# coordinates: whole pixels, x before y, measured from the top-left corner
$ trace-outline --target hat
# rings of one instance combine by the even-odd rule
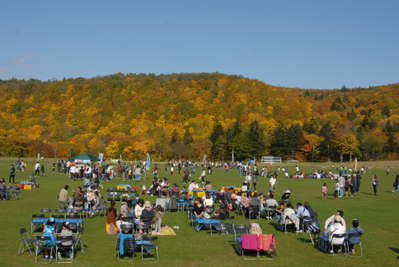
[[[51,216],[48,220],[48,223],[55,223],[55,219],[52,217]]]

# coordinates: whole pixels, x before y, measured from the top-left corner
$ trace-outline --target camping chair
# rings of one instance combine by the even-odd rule
[[[253,206],[251,205],[248,210],[248,218],[251,219],[260,219],[260,206]]]
[[[118,261],[119,261],[125,258],[132,259],[133,259],[136,249],[136,244],[133,234],[128,234],[120,233],[117,235],[116,246],[116,256]]]
[[[155,237],[147,236],[143,236],[142,240],[137,240],[136,243],[138,246],[141,252],[141,259],[143,263],[157,263],[159,262],[159,258],[158,245],[153,242],[159,238]],[[153,251],[153,253],[150,252]]]
[[[307,233],[308,233],[309,236],[312,244],[315,245],[314,239],[315,240],[317,240],[320,233],[320,231],[319,222],[314,220],[314,219],[309,220],[305,219],[303,222],[303,231]]]
[[[65,218],[67,211],[65,208],[61,208],[54,211],[58,214],[56,215],[57,217],[55,218]]]
[[[200,231],[202,229],[209,229],[211,235],[213,234],[213,230],[220,230],[220,220],[214,219],[196,218],[195,221],[197,225],[196,225],[195,229],[196,231]]]
[[[240,235],[244,234],[248,234],[249,232],[249,227],[247,225],[241,224],[233,224],[235,239]]]
[[[363,255],[363,248],[362,243],[360,237],[361,239],[362,234],[361,233],[357,233],[355,234],[349,234],[347,235],[347,239],[345,240],[347,249],[348,249],[348,256],[353,257],[362,257]],[[352,248],[359,247],[360,253],[356,255],[354,253],[350,253],[353,251],[349,251],[351,245],[352,246],[354,247]],[[354,242],[349,239],[354,237],[358,237],[359,239],[359,241],[358,242]]]
[[[13,200],[17,200],[21,199],[21,189],[17,186],[14,186],[10,187],[10,190],[6,191],[6,199]]]
[[[240,255],[245,259],[243,260],[253,260],[259,257],[259,245],[258,236],[253,234],[244,234],[240,236],[237,241],[239,242],[239,251]],[[244,252],[246,251],[255,251],[256,253],[256,258],[246,258]]]
[[[35,262],[38,263],[39,261],[39,256],[46,251],[48,252],[48,255],[50,255],[47,259],[49,262],[53,261],[53,258],[55,253],[55,249],[56,245],[49,245],[48,242],[52,240],[51,239],[50,237],[38,236],[36,241],[35,244]]]
[[[125,223],[120,225],[121,231],[121,233],[126,234],[132,234],[133,232],[133,228],[134,228],[133,224],[129,224]]]
[[[266,219],[270,220],[275,216],[276,208],[278,207],[274,206],[267,206],[265,210],[266,214]]]
[[[242,257],[246,260],[256,260],[256,259],[260,260],[261,251],[265,253],[271,258],[263,258],[266,259],[270,259],[276,255],[276,240],[274,234],[263,234],[259,235],[253,234],[245,234],[240,236],[237,241],[239,241],[239,252]],[[256,258],[251,258],[245,257],[245,251],[249,252],[250,251],[256,252]]]
[[[26,252],[30,252],[28,253],[32,256],[36,255],[35,254],[35,246],[36,240],[31,237],[27,232],[26,228],[20,228],[19,233],[20,231],[21,239],[18,248],[18,250],[17,255],[21,255]]]
[[[335,250],[338,246],[338,249],[340,249],[342,253],[346,254],[346,253],[348,250],[347,246],[347,242],[345,242],[346,234],[332,234],[331,238],[330,239],[330,254],[335,255]],[[343,240],[337,243],[336,239],[341,239]]]
[[[74,241],[73,236],[69,236],[71,237],[61,237],[57,238],[56,247],[55,246],[56,257],[56,261],[59,263],[72,263],[74,259],[74,255],[75,251],[74,246]],[[67,255],[66,258],[62,256]]]
[[[234,224],[230,223],[221,223],[220,226],[220,233],[223,234],[235,234],[234,228]]]
[[[85,253],[85,246],[87,246],[83,243],[85,242],[81,239],[81,235],[82,234],[78,233],[73,236],[74,247],[75,251],[79,251],[83,253]]]
[[[52,213],[52,210],[48,208],[42,208],[41,210],[40,208],[40,213],[47,215],[51,215],[49,214]]]
[[[284,229],[283,229],[285,233],[289,232],[290,230],[291,232],[296,230],[295,224],[292,220],[287,217],[285,217],[283,224],[284,222]]]
[[[44,217],[37,217],[32,216],[31,225],[31,234],[38,234],[42,232],[44,227],[44,225],[47,221],[48,219]]]

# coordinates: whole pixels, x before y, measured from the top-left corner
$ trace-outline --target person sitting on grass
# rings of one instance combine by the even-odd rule
[[[354,253],[355,253],[354,249],[354,245],[359,244],[360,242],[361,235],[365,234],[363,229],[359,227],[359,220],[357,219],[353,219],[352,222],[352,227],[347,233],[347,239],[349,252]]]

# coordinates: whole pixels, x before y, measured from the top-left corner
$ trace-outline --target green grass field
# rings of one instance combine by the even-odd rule
[[[332,198],[323,201],[320,196],[321,186],[325,180],[294,180],[282,178],[278,180],[276,197],[280,197],[282,189],[289,188],[293,189],[292,202],[309,201],[318,214],[322,225],[324,220],[338,209],[343,209],[348,226],[353,218],[359,218],[362,227],[366,232],[362,239],[364,254],[363,258],[355,258],[338,255],[333,256],[320,252],[309,243],[303,242],[303,238],[309,238],[304,234],[284,233],[278,232],[264,219],[258,220],[265,233],[276,233],[278,245],[277,256],[273,261],[245,261],[237,255],[232,247],[233,236],[215,234],[211,236],[205,231],[197,232],[188,225],[186,213],[181,212],[167,213],[164,218],[164,223],[171,226],[176,225],[180,226],[176,236],[160,237],[158,241],[160,249],[160,265],[165,266],[269,266],[399,266],[399,217],[398,208],[399,194],[391,193],[393,176],[399,173],[399,169],[394,167],[396,163],[386,163],[393,168],[389,177],[385,176],[385,169],[372,168],[363,178],[360,193],[356,197],[336,200]],[[22,200],[12,201],[0,201],[0,266],[35,266],[34,259],[27,254],[20,256],[16,255],[19,238],[18,229],[23,226],[29,228],[32,214],[39,213],[39,208],[57,208],[57,195],[61,187],[68,183],[72,190],[83,183],[76,181],[71,181],[63,175],[51,172],[49,160],[46,164],[47,175],[39,178],[40,188],[22,193]],[[86,254],[78,253],[74,262],[75,266],[125,266],[127,262],[118,262],[114,256],[115,236],[110,236],[105,233],[105,217],[86,218],[83,238],[87,246]],[[215,188],[225,185],[240,185],[242,181],[235,169],[227,173],[218,169],[209,179]],[[371,176],[375,174],[379,175],[381,182],[379,189],[380,195],[376,197],[371,194]],[[1,177],[8,178],[9,163],[14,163],[16,159],[0,159]],[[33,161],[28,161],[28,169],[25,173],[17,172],[17,181],[26,180],[32,172]],[[258,183],[259,191],[264,192],[267,188],[267,181],[263,179]],[[104,184],[104,188],[122,183],[120,178]],[[300,166],[305,169],[322,168],[322,164],[314,165],[308,164]],[[250,221],[236,214],[234,222],[247,223]],[[167,176],[171,182],[181,182],[181,176]],[[333,182],[328,180],[330,194],[333,190]],[[136,260],[134,265],[141,265],[140,261]],[[150,178],[140,183],[150,182]]]

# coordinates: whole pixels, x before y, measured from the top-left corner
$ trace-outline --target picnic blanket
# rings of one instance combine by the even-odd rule
[[[169,226],[164,226],[161,228],[161,232],[159,234],[155,232],[152,232],[151,235],[158,236],[175,236],[176,234],[174,230]]]

